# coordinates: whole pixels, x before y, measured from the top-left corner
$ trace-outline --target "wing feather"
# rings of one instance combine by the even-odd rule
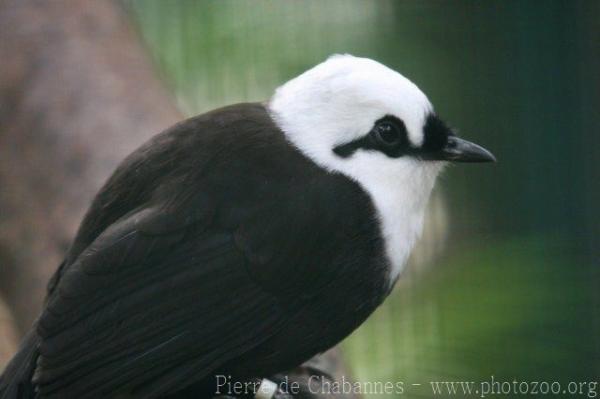
[[[286,318],[277,298],[261,289],[248,276],[244,255],[235,245],[232,235],[207,231],[174,232],[157,236],[140,231],[139,226],[143,219],[138,215],[132,215],[106,231],[66,271],[39,322],[38,332],[43,339],[34,380],[44,396],[79,397],[144,389],[153,395],[173,387],[187,373],[180,373],[184,369],[194,370],[197,379],[240,352],[247,351],[278,331],[277,327]],[[151,375],[154,381],[150,386],[148,380]]]

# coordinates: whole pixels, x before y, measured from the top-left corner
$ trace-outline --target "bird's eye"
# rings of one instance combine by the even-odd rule
[[[396,122],[391,120],[384,120],[376,123],[372,131],[372,134],[377,142],[385,146],[394,147],[404,143],[406,140],[406,130],[403,123],[400,121]]]

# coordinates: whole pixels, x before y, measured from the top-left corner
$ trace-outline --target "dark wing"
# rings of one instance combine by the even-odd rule
[[[154,209],[135,213],[110,227],[65,271],[38,324],[38,333],[42,339],[38,364],[34,380],[44,397],[99,397],[132,390],[145,397],[165,393],[182,387],[214,370],[218,366],[259,344],[277,331],[285,319],[284,312],[276,297],[252,282],[248,275],[244,254],[235,245],[233,235],[196,226],[160,235],[145,232],[146,224],[154,222]]]
[[[188,123],[173,132],[175,149],[162,144],[150,159],[137,162],[135,156],[126,171],[143,176],[130,179],[128,173],[112,182],[123,190],[142,178],[146,190],[148,176],[165,176],[157,168],[174,169],[164,181],[155,181],[156,191],[136,199],[143,204],[125,213],[129,206],[108,213],[111,206],[118,207],[124,200],[111,198],[111,190],[102,191],[87,219],[93,221],[79,232],[75,247],[52,286],[47,305],[38,323],[41,342],[34,380],[44,397],[102,397],[124,392],[134,392],[146,398],[173,392],[201,379],[221,366],[252,350],[284,328],[292,316],[302,309],[303,303],[332,282],[339,271],[334,266],[343,242],[350,248],[354,245],[356,225],[365,222],[359,208],[365,204],[362,191],[347,179],[325,173],[291,149],[262,108],[254,105],[250,112],[266,114],[266,120],[254,126],[253,148],[240,147],[231,132],[237,131],[237,121],[249,121],[247,106]],[[204,144],[197,146],[198,129],[202,129]],[[209,159],[211,168],[204,167]],[[150,172],[143,173],[146,164]]]

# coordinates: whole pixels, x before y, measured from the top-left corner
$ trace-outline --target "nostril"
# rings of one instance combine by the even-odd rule
[[[454,138],[454,136],[451,136],[447,138],[447,141],[445,147],[451,149],[456,148],[457,144],[457,142]]]

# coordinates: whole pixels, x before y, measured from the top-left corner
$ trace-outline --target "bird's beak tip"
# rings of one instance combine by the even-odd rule
[[[488,150],[479,145],[453,135],[449,141],[447,146],[444,151],[447,160],[451,162],[474,163],[497,163],[497,158]]]

